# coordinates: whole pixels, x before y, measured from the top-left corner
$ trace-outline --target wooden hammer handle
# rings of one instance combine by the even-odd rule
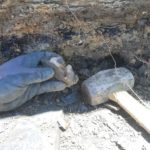
[[[119,104],[125,111],[129,113],[129,115],[131,115],[132,119],[133,117],[138,124],[142,127],[150,134],[150,110],[146,108],[141,104],[134,98],[131,95],[124,91],[120,91],[122,92],[117,92],[110,95],[109,98]]]

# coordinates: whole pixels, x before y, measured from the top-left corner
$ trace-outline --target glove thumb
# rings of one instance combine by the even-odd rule
[[[22,74],[21,77],[22,79],[21,80],[23,85],[27,85],[31,84],[38,83],[51,79],[54,75],[54,70],[50,68],[36,68],[38,69],[34,69],[29,73]]]

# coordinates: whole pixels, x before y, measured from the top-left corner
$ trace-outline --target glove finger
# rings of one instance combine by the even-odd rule
[[[11,77],[11,76],[4,79],[5,80],[0,81],[0,104],[7,103],[8,103],[14,100],[18,97],[19,97],[24,94],[25,90],[26,92],[27,87],[22,86],[21,88],[20,83],[18,83],[18,77],[13,76]]]
[[[39,83],[50,79],[54,76],[54,72],[53,69],[49,68],[38,68],[31,71],[30,69],[29,73],[25,73],[18,75],[20,78],[20,84],[24,86],[25,85],[31,85],[29,84]]]
[[[66,84],[60,81],[47,81],[49,82],[45,82],[41,84],[38,91],[38,95],[41,94],[51,92],[62,91],[67,87]]]
[[[37,96],[37,92],[39,88],[40,84],[36,84],[29,86],[24,94],[23,94],[19,97],[12,101],[7,103],[0,103],[0,112],[3,112],[10,111],[19,107],[25,103],[26,102],[30,100],[32,100],[32,99],[36,94]]]
[[[33,52],[24,56],[23,64],[27,67],[34,67],[38,65],[40,63],[41,59],[49,59],[53,57],[61,57],[61,56],[55,53],[51,52],[44,51],[41,51],[37,52]]]
[[[34,96],[42,94],[48,92],[62,91],[63,90],[67,87],[66,86],[63,82],[57,81],[47,81],[49,82],[45,82],[41,84],[37,83],[37,84],[30,85],[24,94],[16,99],[8,103],[0,103],[0,112],[3,112],[10,111],[19,107],[26,102],[32,99]]]
[[[23,104],[27,101],[29,101],[23,97],[21,98],[23,99],[18,98],[8,103],[4,103],[0,104],[0,112],[3,112],[10,111],[17,108]]]

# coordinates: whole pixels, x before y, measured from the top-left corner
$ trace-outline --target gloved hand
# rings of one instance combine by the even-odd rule
[[[53,80],[49,80],[54,76],[54,71],[52,68],[46,67],[39,67],[39,64],[42,59],[49,59],[53,57],[62,57],[54,53],[48,52],[42,51],[44,52],[34,52],[30,54],[20,56],[7,62],[0,66],[0,111],[7,111],[12,110],[20,106],[24,103],[29,100],[33,97],[40,94],[47,92],[52,92],[64,90],[66,88],[66,84],[60,81]]]

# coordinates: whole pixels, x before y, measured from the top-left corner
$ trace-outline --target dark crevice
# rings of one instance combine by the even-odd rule
[[[108,56],[104,58],[98,60],[92,59],[94,58],[89,58],[81,56],[75,56],[68,60],[69,63],[73,65],[73,67],[77,73],[78,73],[80,78],[84,80],[85,79],[89,77],[99,71],[107,69],[114,68],[115,66],[115,64],[111,56]],[[121,67],[125,66],[125,62],[123,58],[118,54],[114,54],[113,56],[116,62],[116,67]]]

